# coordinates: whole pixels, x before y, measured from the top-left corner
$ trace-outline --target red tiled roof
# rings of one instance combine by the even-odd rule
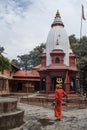
[[[34,67],[32,68],[36,69],[39,69],[42,65],[40,64]]]
[[[14,64],[12,64],[12,68],[13,67],[18,70],[20,70],[20,68]]]
[[[13,76],[14,77],[40,77],[39,73],[35,70],[28,71],[24,71],[20,70],[16,72]]]
[[[46,68],[49,69],[68,69],[68,66],[60,64],[53,64],[51,65],[50,65]]]
[[[77,71],[79,70],[75,67],[77,66],[73,66],[69,67],[69,70],[73,71]]]
[[[61,64],[52,64],[46,67],[42,67],[38,70],[40,71],[53,70],[62,70],[60,69],[65,70],[69,69],[68,66]]]
[[[19,81],[40,81],[40,79],[38,78],[26,78],[22,77],[24,78],[12,78],[8,80],[13,80],[16,81],[14,80]]]
[[[53,50],[52,50],[51,54],[57,54],[55,53],[59,54],[57,53],[61,54],[64,54],[64,51],[61,49],[55,49]]]
[[[43,66],[37,71],[46,71],[47,69],[48,68]]]
[[[69,67],[65,65],[57,64],[51,64],[53,65],[50,65],[46,68],[49,70],[53,69],[52,70],[56,69],[54,70],[58,69],[67,70],[65,69],[73,71],[78,71],[76,67],[77,66],[72,66],[70,67],[69,65]]]

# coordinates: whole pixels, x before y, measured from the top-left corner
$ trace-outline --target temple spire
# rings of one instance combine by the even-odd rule
[[[60,14],[58,9],[55,17],[55,18],[58,17],[60,17]]]
[[[61,19],[61,17],[59,11],[57,9],[57,12],[53,22],[51,26],[52,27],[56,26],[60,26],[64,27],[64,25]]]

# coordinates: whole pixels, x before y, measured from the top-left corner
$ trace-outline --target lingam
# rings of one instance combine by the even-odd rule
[[[0,97],[0,130],[7,130],[21,126],[23,123],[23,121],[24,111],[17,108],[17,99],[8,97]]]

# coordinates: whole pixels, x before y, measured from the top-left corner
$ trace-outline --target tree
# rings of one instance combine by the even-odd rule
[[[80,80],[84,90],[85,91],[87,92],[87,37],[86,36],[82,37],[79,43],[78,51],[79,49],[78,53],[79,52],[78,54],[79,60],[78,68],[80,69],[80,78],[81,76]]]
[[[1,55],[4,51],[5,50],[4,47],[0,47],[0,53]]]
[[[78,62],[77,61],[77,66],[79,70],[80,78],[80,84],[82,87],[84,92],[85,90],[87,93],[87,86],[86,88],[87,84],[87,37],[85,36],[84,36],[79,40],[75,38],[75,35],[72,35],[69,37],[70,41],[71,47],[73,51],[76,55]]]
[[[29,58],[29,54],[23,54],[25,55],[17,56],[20,68],[22,68],[24,70],[28,70],[30,65]]]
[[[77,53],[77,49],[79,45],[79,40],[77,39],[76,38],[74,34],[72,35],[70,35],[69,38],[70,46],[74,53],[76,54]]]
[[[42,53],[45,48],[45,44],[42,43],[41,45],[36,47],[31,51],[30,52],[29,54],[25,54],[20,56],[17,56],[17,60],[15,59],[12,60],[12,63],[21,68],[24,70],[29,70],[33,68],[33,66],[39,65],[41,62],[41,58],[40,58]]]
[[[41,45],[36,47],[36,48],[33,49],[33,51],[31,51],[29,56],[30,56],[32,66],[35,66],[40,64],[41,62],[41,55],[46,46],[44,46],[46,45],[42,43]]]
[[[75,36],[75,34],[73,34],[69,36],[69,40],[71,46],[72,43],[77,43],[78,41]]]
[[[10,70],[11,66],[11,64],[8,58],[4,57],[2,53],[4,53],[4,47],[0,47],[0,70],[3,75],[4,69],[5,70]],[[3,76],[0,78],[0,89],[3,90],[6,86],[5,87],[6,83],[6,80],[3,79]]]
[[[13,64],[20,68],[20,64],[17,59],[12,59],[11,63],[12,61],[12,65]]]
[[[1,54],[4,53],[4,47],[0,47],[0,70],[3,74],[4,70],[9,70],[11,68],[11,64],[8,58],[5,57]]]

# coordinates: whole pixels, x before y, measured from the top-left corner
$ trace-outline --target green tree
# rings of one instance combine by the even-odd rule
[[[12,60],[12,63],[16,65],[24,70],[29,70],[33,68],[33,66],[39,65],[41,62],[41,55],[43,51],[45,48],[45,44],[42,43],[41,45],[36,47],[31,51],[30,52],[29,54],[25,54],[20,56],[17,56],[17,60],[15,59]]]
[[[29,58],[29,54],[23,54],[25,55],[17,56],[20,68],[22,68],[24,70],[28,70],[30,65]]]
[[[12,59],[11,63],[15,65],[20,68],[20,64],[17,59]]]
[[[76,55],[77,51],[79,44],[79,40],[77,39],[76,38],[74,34],[72,35],[70,35],[69,38],[70,46],[74,53],[75,53]]]
[[[77,66],[79,70],[80,78],[80,84],[82,87],[84,92],[85,90],[87,93],[87,86],[86,88],[87,84],[87,37],[85,36],[84,36],[79,40],[75,38],[75,35],[71,35],[69,38],[71,46],[71,47],[73,51],[76,55],[77,59],[78,63],[77,61]]]
[[[1,55],[4,51],[5,50],[4,47],[0,47],[0,53]]]
[[[87,37],[85,36],[83,36],[80,41],[79,44],[78,50],[78,54],[79,62],[78,67],[80,70],[80,80],[84,90],[85,91],[87,92]]]
[[[45,48],[45,44],[42,43],[41,45],[36,47],[36,48],[33,49],[33,51],[31,51],[29,56],[30,56],[32,66],[35,66],[40,64],[41,62],[41,55],[43,51]]]
[[[77,43],[78,41],[76,37],[75,38],[75,34],[73,34],[69,36],[69,40],[71,46],[72,43]]]
[[[2,53],[4,53],[4,47],[0,47],[0,70],[3,74],[4,70],[9,70],[11,68],[11,64],[8,58],[4,57]]]

